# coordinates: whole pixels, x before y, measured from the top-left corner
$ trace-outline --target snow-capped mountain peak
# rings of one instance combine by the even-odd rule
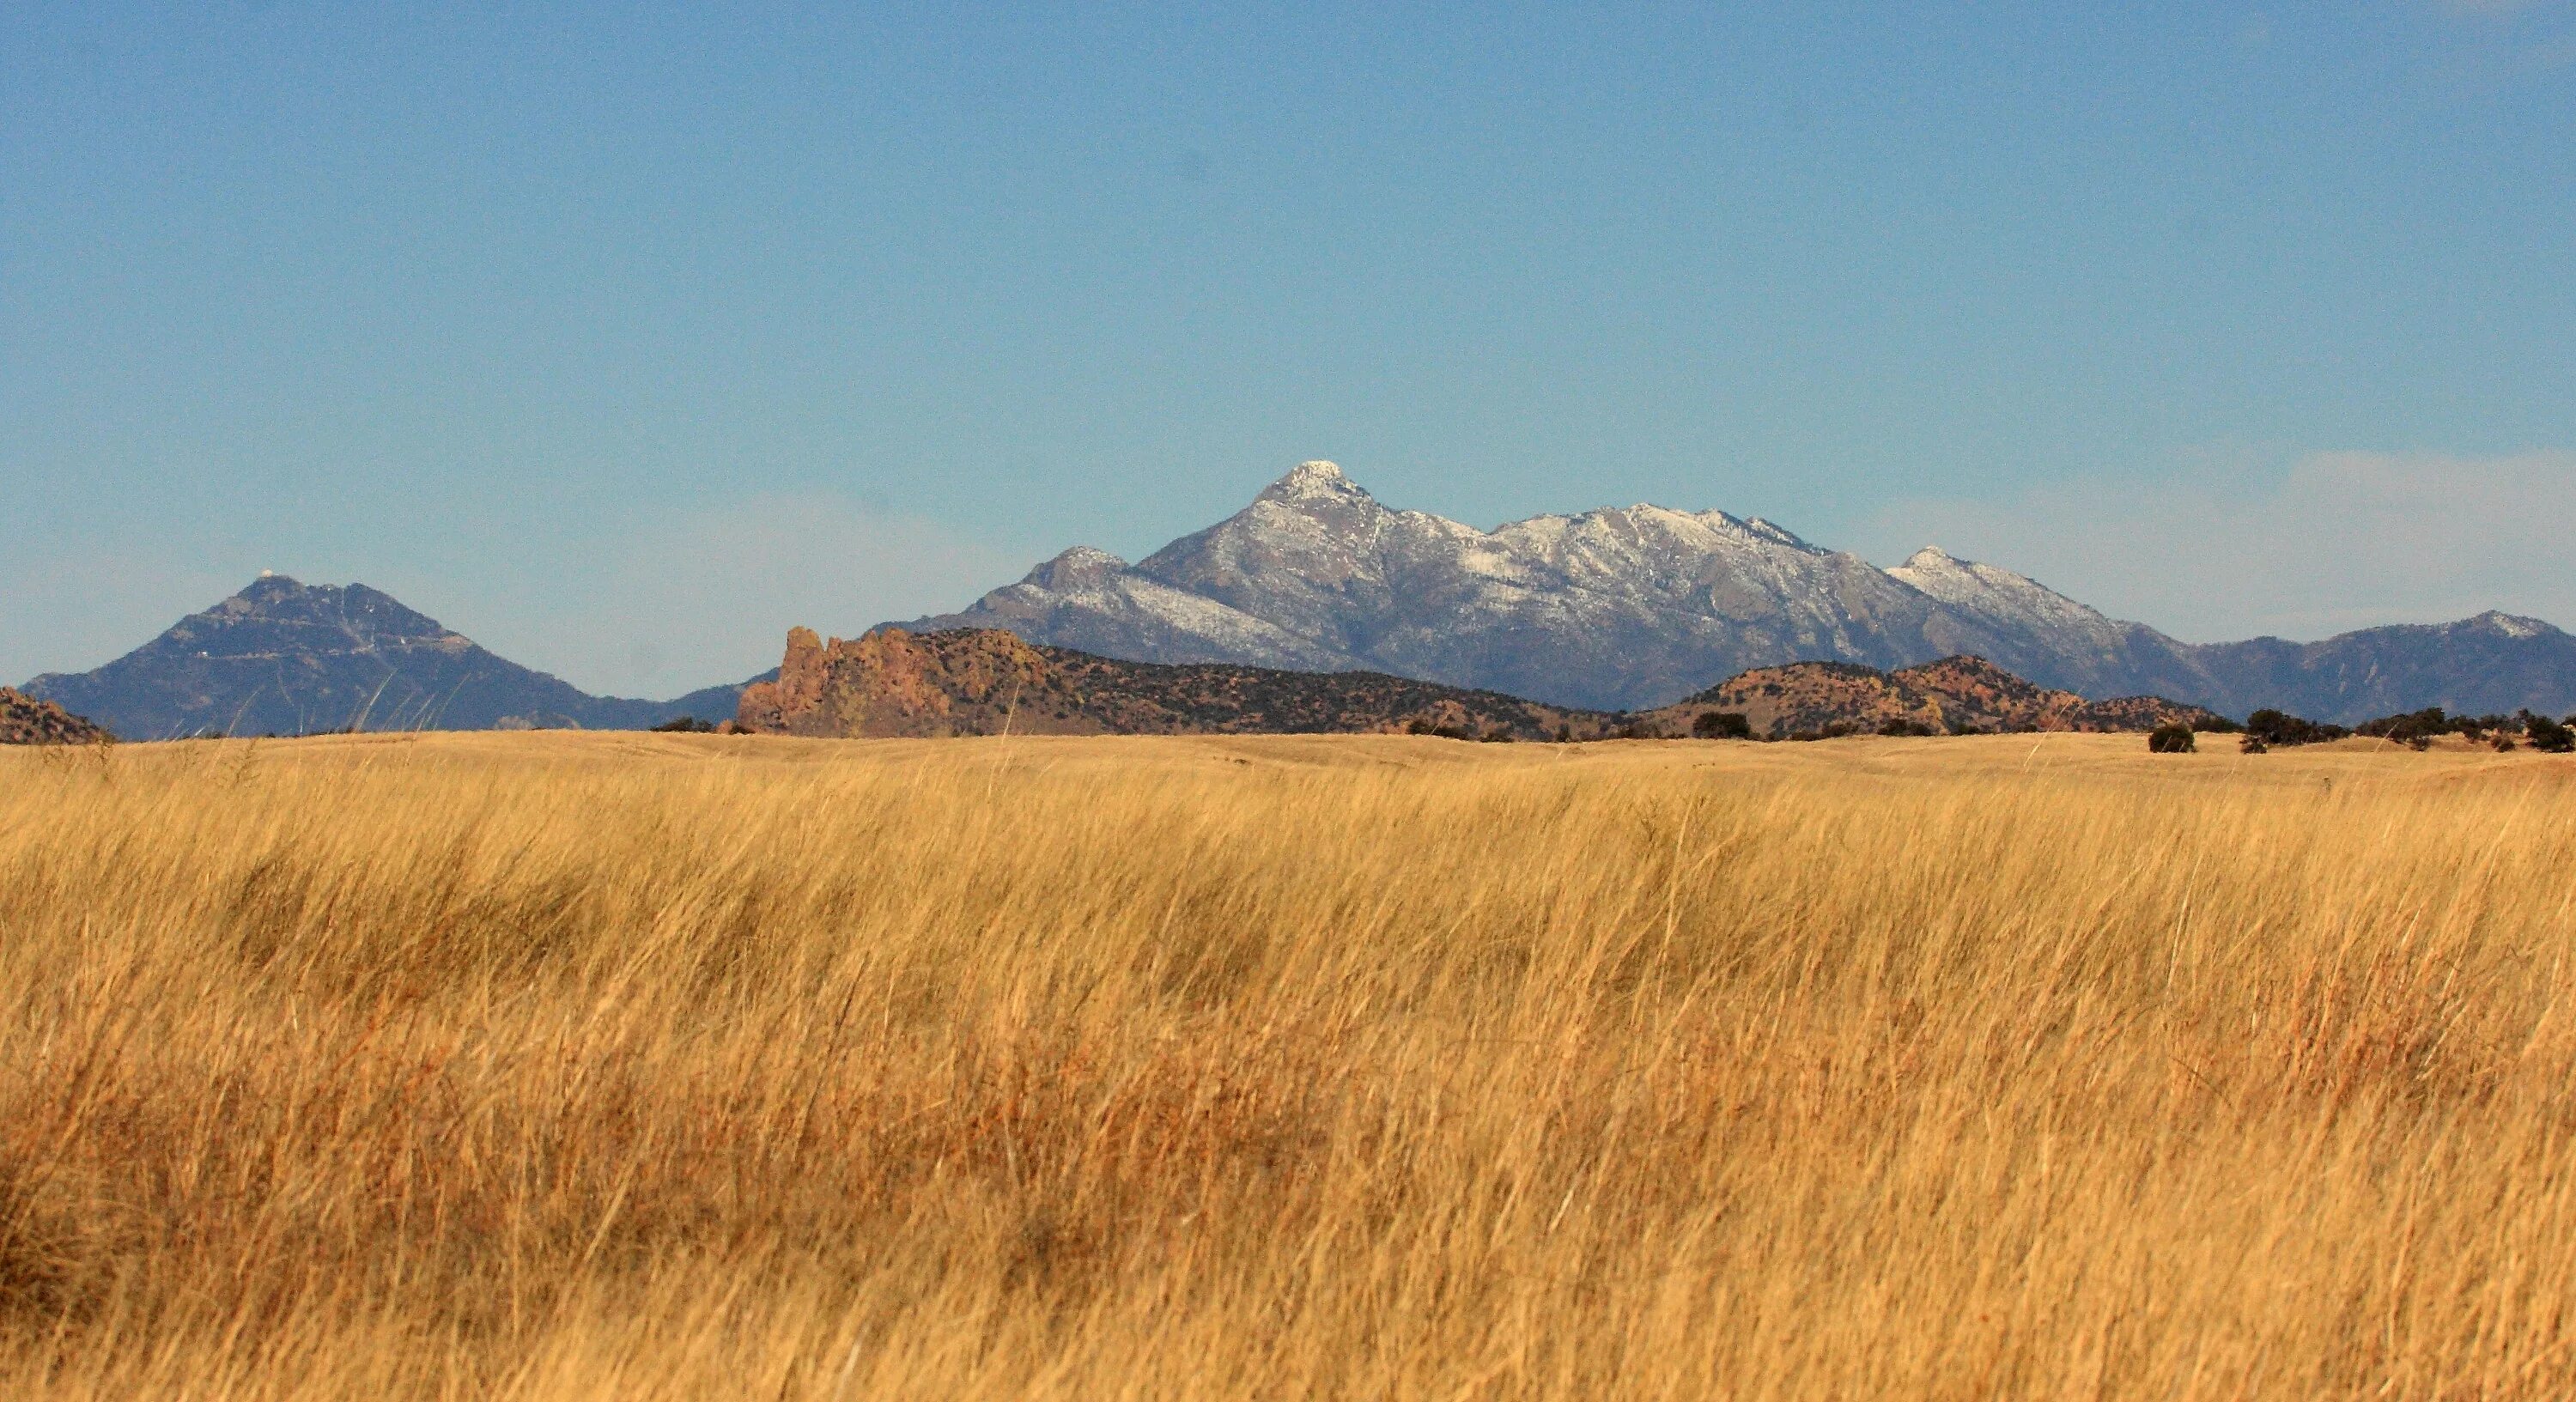
[[[1311,460],[1299,464],[1263,490],[1255,501],[1297,504],[1319,501],[1373,501],[1368,492],[1346,476],[1337,464],[1324,460]]]
[[[911,628],[1000,627],[1033,641],[1140,662],[1224,662],[1307,670],[1363,669],[1594,708],[1656,707],[1748,669],[1802,661],[1845,661],[1892,669],[1955,654],[1974,654],[2038,684],[2100,698],[2150,693],[2242,712],[2258,705],[2313,706],[2302,713],[2347,718],[2433,703],[2494,709],[2561,704],[2559,676],[2576,677],[2576,641],[2538,621],[2499,613],[2434,629],[2399,629],[2319,643],[2183,644],[2141,624],[2117,621],[2026,576],[1926,546],[1892,569],[1810,543],[1768,520],[1644,505],[1537,516],[1483,530],[1439,515],[1384,506],[1331,462],[1301,462],[1232,516],[1127,565],[1100,551],[1072,550],[958,613],[914,621]],[[2431,670],[2397,664],[2421,647],[2450,648],[2458,657]],[[2476,682],[2425,692],[2416,678],[2464,675]]]
[[[2509,614],[2498,610],[2489,610],[2465,621],[2471,625],[2481,626],[2515,640],[2529,640],[2557,631],[2554,626],[2540,619]]]
[[[1225,660],[1256,664],[1364,668],[1589,705],[1656,704],[1751,664],[1820,657],[1894,666],[1968,648],[2008,653],[1999,638],[1854,556],[1824,550],[1767,521],[1643,504],[1508,522],[1488,532],[1432,513],[1387,508],[1329,461],[1300,463],[1232,516],[1123,568],[1066,557],[961,613],[920,620],[917,627],[1002,626],[1035,640],[1148,661]]]

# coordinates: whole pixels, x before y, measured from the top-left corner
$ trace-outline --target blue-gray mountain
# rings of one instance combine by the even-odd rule
[[[364,585],[312,586],[269,574],[212,607],[186,618],[146,645],[89,673],[43,675],[26,684],[25,692],[94,721],[131,740],[208,734],[293,734],[353,728],[379,730],[541,727],[644,728],[681,715],[730,718],[741,686],[716,687],[666,702],[592,696],[553,676],[501,659],[464,636]]]
[[[1642,506],[1543,516],[1484,531],[1434,515],[1385,508],[1331,463],[1306,462],[1269,487],[1246,510],[1130,564],[1099,550],[1071,549],[960,612],[911,621],[908,629],[1005,628],[1034,643],[1129,660],[1378,671],[1597,710],[1658,706],[1749,668],[1834,659],[1893,669],[1963,652],[1985,657],[2028,679],[2096,698],[2151,693],[2238,715],[2266,705],[2342,722],[2433,705],[2473,713],[2576,708],[2576,639],[2543,622],[2493,612],[2451,624],[2374,628],[2308,644],[2270,638],[2197,646],[2103,614],[2015,573],[1927,548],[1891,570],[1811,544],[1764,520]]]

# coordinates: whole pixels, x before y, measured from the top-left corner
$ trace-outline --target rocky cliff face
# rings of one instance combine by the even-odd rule
[[[37,699],[10,688],[0,687],[0,744],[46,745],[94,743],[113,738],[105,729],[50,702]]]
[[[511,663],[367,585],[315,586],[268,574],[201,613],[189,616],[143,647],[89,673],[42,675],[25,692],[97,719],[128,739],[158,739],[205,734],[296,734],[331,730],[476,729],[504,727],[638,728],[682,714],[730,714],[738,687],[702,692],[668,703],[593,697],[550,675]]]
[[[960,612],[913,621],[908,629],[1003,628],[1039,643],[1147,662],[1225,662],[1277,668],[1375,670],[1594,709],[1652,707],[1748,669],[1827,659],[1888,669],[1960,653],[1979,655],[2046,687],[2093,696],[2161,694],[2239,714],[2264,705],[2342,721],[2435,704],[2473,712],[2576,707],[2576,642],[2545,624],[2493,614],[2433,629],[2381,628],[2315,643],[2184,644],[2140,623],[2118,621],[2009,570],[1925,549],[1891,570],[1811,544],[1767,521],[1641,505],[1533,518],[1484,531],[1436,515],[1386,508],[1328,462],[1302,463],[1232,517],[1130,564],[1098,550],[1072,550]]]
[[[1143,734],[1376,733],[1423,729],[1478,736],[1591,738],[1609,731],[1614,718],[1414,680],[1360,672],[1314,673],[1213,664],[1164,665],[1122,661],[1032,644],[1005,630],[948,630],[923,635],[886,627],[854,640],[825,640],[801,627],[792,631],[778,677],[745,688],[736,720],[739,727],[753,732],[822,737],[929,737],[1012,734]]]

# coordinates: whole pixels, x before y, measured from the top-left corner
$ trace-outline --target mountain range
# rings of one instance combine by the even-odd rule
[[[997,628],[1041,646],[1123,661],[1382,674],[1582,711],[1631,712],[1667,705],[1744,672],[1805,662],[1840,662],[1891,671],[1954,655],[1980,656],[2042,688],[2091,697],[2153,695],[2239,717],[2263,706],[2342,723],[2437,705],[2463,714],[2576,709],[2576,638],[2541,620],[2490,611],[2455,623],[2377,627],[2305,644],[2276,638],[2197,645],[2109,616],[2012,571],[1927,547],[1891,569],[1811,543],[1764,519],[1642,505],[1533,517],[1488,529],[1382,504],[1330,462],[1301,463],[1232,516],[1131,563],[1097,549],[1071,548],[959,611],[901,623],[908,633]],[[266,577],[93,672],[39,676],[22,689],[134,738],[357,728],[629,727],[734,714],[745,683],[708,688],[667,702],[596,696],[502,658],[374,589]]]
[[[2454,623],[2373,628],[2307,644],[2274,638],[2196,645],[2106,615],[2009,570],[1926,548],[1892,569],[1812,544],[1766,520],[1645,505],[1527,518],[1488,531],[1424,512],[1389,509],[1327,461],[1302,463],[1234,515],[1131,564],[1097,549],[1072,548],[959,612],[908,621],[906,629],[1004,628],[1037,643],[1134,660],[1384,672],[1604,711],[1653,707],[1746,670],[1816,660],[1898,668],[1958,653],[1984,657],[2042,686],[2094,697],[2154,694],[2236,715],[2269,705],[2324,719],[2351,720],[2438,704],[2459,712],[2561,711],[2576,705],[2576,639],[2543,621],[2492,612]]]

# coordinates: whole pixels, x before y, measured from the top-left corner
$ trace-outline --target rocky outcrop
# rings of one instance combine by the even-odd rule
[[[87,744],[111,741],[114,737],[104,728],[51,702],[31,697],[12,688],[0,687],[0,744],[34,745]]]
[[[1675,705],[1633,715],[1555,707],[1514,697],[1364,672],[1313,673],[1212,664],[1133,663],[1032,644],[1005,630],[951,630],[921,634],[890,626],[857,639],[825,641],[806,628],[792,630],[777,679],[745,689],[734,728],[750,732],[819,737],[929,737],[1012,734],[1420,733],[1523,740],[1684,737],[1707,712],[1743,713],[1760,739],[1878,731],[1896,722],[1924,733],[2021,730],[2125,731],[2215,719],[2207,712],[2152,697],[2094,702],[2068,692],[2042,688],[1980,658],[1954,657],[1891,673],[1850,664],[1812,663],[1750,671]]]
[[[917,636],[898,629],[883,629],[857,639],[823,641],[811,629],[791,629],[778,678],[746,687],[735,716],[738,728],[754,732],[814,736],[929,736],[997,733],[1007,729],[1038,733],[1104,733],[1106,724],[1081,712],[1067,683],[1039,649],[1006,632],[962,632]],[[1024,705],[1028,723],[1018,723]]]
[[[951,630],[919,634],[889,626],[856,639],[825,641],[806,628],[793,629],[776,680],[752,684],[742,694],[735,727],[751,732],[822,737],[925,737],[1013,734],[1189,734],[1433,732],[1482,738],[1590,738],[1611,732],[1617,718],[1432,683],[1364,672],[1304,672],[1214,664],[1140,664],[1032,644],[1003,629]]]
[[[1703,713],[1741,713],[1756,736],[1767,738],[1877,732],[1892,729],[1934,734],[2021,731],[2143,732],[2167,724],[2209,724],[2218,718],[2209,711],[2151,696],[2093,701],[2072,692],[2038,686],[1980,657],[1956,656],[1890,672],[1841,663],[1806,663],[1749,671],[1676,704],[1648,712],[1642,720],[1664,733],[1687,733]]]

